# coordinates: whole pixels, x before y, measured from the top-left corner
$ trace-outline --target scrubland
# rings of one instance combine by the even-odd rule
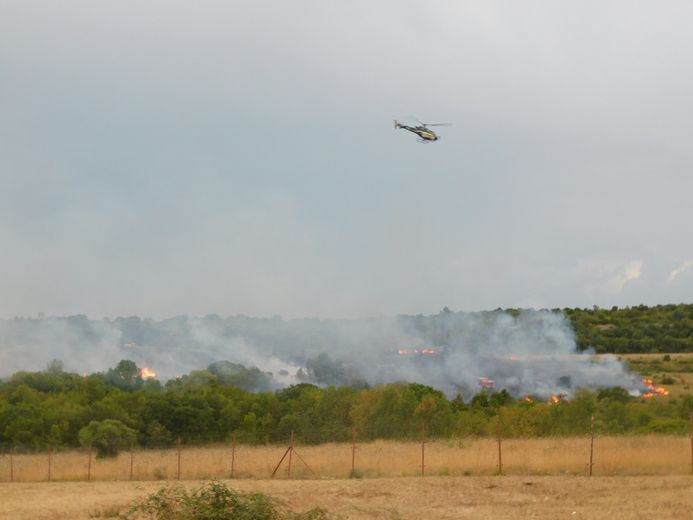
[[[670,396],[677,397],[690,395],[693,387],[693,352],[661,354],[646,353],[630,354],[619,354],[617,357],[628,364],[629,368],[647,377],[653,378],[670,392]],[[666,384],[662,384],[665,380]]]

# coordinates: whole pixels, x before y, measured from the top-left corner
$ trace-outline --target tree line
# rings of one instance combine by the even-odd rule
[[[593,348],[599,353],[666,353],[693,352],[693,304],[669,304],[649,307],[645,305],[621,308],[615,306],[609,309],[603,309],[596,306],[590,309],[563,309],[575,330],[578,347],[582,349]]]
[[[430,438],[494,435],[499,417],[505,436],[536,436],[579,435],[588,433],[592,414],[596,417],[598,431],[603,434],[663,433],[684,434],[690,431],[689,417],[693,409],[693,396],[660,400],[631,397],[624,389],[578,390],[571,399],[543,402],[532,397],[514,398],[505,391],[477,394],[467,402],[460,395],[450,398],[432,387],[407,382],[362,388],[328,386],[323,388],[305,383],[275,391],[251,392],[224,378],[224,372],[213,366],[161,384],[156,379],[142,379],[134,362],[125,360],[109,371],[85,376],[64,371],[58,362],[39,372],[18,372],[0,384],[0,447],[27,449],[92,446],[104,457],[130,444],[146,447],[160,447],[172,444],[179,438],[189,444],[227,442],[233,434],[240,443],[284,443],[293,431],[298,442],[309,443],[349,441],[355,432],[360,441],[379,439],[411,440],[419,438],[423,427]],[[246,375],[252,379],[254,373],[251,369]],[[243,370],[236,365],[234,374]]]

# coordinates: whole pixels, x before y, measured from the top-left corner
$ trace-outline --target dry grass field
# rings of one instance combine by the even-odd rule
[[[561,519],[628,520],[651,518],[661,520],[690,518],[693,510],[693,476],[648,477],[512,476],[488,477],[411,477],[407,478],[288,480],[242,480],[224,481],[226,485],[242,490],[268,493],[294,509],[301,511],[320,506],[351,520],[438,520],[487,518],[497,520],[527,518],[551,520]],[[111,516],[126,510],[131,501],[157,490],[164,484],[157,482],[65,482],[61,483],[0,483],[0,520],[20,519],[75,520]],[[201,482],[183,481],[184,486],[199,486]]]
[[[688,475],[691,470],[691,441],[689,437],[671,436],[639,436],[635,437],[599,437],[595,439],[593,472],[595,476]],[[587,475],[590,443],[588,437],[574,438],[520,439],[504,440],[502,446],[503,473],[507,475]],[[425,444],[425,474],[429,476],[492,476],[498,471],[498,445],[493,439],[465,439],[454,441],[436,441]],[[356,445],[355,466],[357,474],[365,478],[400,477],[421,475],[421,445],[416,443],[378,441]],[[318,446],[297,446],[296,451],[307,467],[295,454],[292,458],[292,478],[346,478],[351,472],[351,444],[327,444]],[[231,477],[231,446],[212,446],[181,449],[181,479],[222,479]],[[243,479],[269,479],[286,448],[281,446],[251,446],[239,445],[235,454],[234,476]],[[167,450],[135,451],[132,460],[133,480],[169,480],[177,478],[178,465],[176,448]],[[44,454],[14,455],[11,469],[8,455],[0,456],[0,482],[10,482],[10,472],[15,482],[36,482],[48,480],[48,456]],[[88,457],[86,452],[73,451],[53,454],[51,458],[51,481],[78,481],[87,479]],[[130,454],[125,452],[112,459],[92,459],[90,479],[100,481],[130,480]],[[289,477],[286,459],[276,476],[281,479]]]

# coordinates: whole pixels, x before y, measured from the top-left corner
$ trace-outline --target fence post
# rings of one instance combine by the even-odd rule
[[[291,434],[289,451],[288,466],[288,477],[291,478],[292,459],[292,455],[294,447],[294,432],[292,429]]]
[[[275,475],[284,460],[289,453],[291,450],[292,452],[292,448],[293,447],[289,446],[280,460],[272,473],[271,477],[274,478]]]
[[[421,476],[424,476],[425,472],[425,447],[426,433],[426,429],[425,422],[422,421],[421,430]]]
[[[290,443],[287,449],[272,473],[272,479],[276,474],[276,473],[285,459],[287,455],[289,456],[288,465],[288,477],[291,478],[291,471],[292,457],[294,453],[301,462],[310,470],[313,475],[317,477],[315,473],[312,469],[294,448],[294,431],[292,430],[291,434]]]
[[[589,469],[589,475],[591,478],[593,471],[593,459],[594,437],[594,430],[595,420],[594,415],[591,416],[590,437],[590,446]]]
[[[180,480],[181,472],[181,437],[178,437],[177,442],[177,480]]]
[[[692,411],[690,416],[691,424],[691,474],[693,474],[693,413]]]
[[[497,417],[497,435],[498,457],[498,474],[501,475],[503,474],[502,459],[502,446],[501,423],[501,418],[499,414]]]
[[[13,460],[13,456],[15,451],[15,447],[12,447],[9,454],[10,458],[10,482],[14,482],[14,473]]]
[[[133,443],[131,440],[129,450],[130,459],[129,472],[129,480],[132,481],[133,479],[133,466],[134,452]]]
[[[231,468],[231,478],[234,478],[235,466],[235,462],[236,440],[236,432],[233,432],[232,439],[232,447]]]
[[[49,447],[48,452],[48,480],[50,483],[51,479],[51,471],[52,447]]]
[[[90,482],[91,478],[92,455],[92,448],[93,447],[89,446],[88,457],[88,466],[87,477],[87,481]]]
[[[356,438],[356,432],[355,428],[352,428],[352,447],[351,468],[351,476],[354,477],[355,469],[355,460]]]

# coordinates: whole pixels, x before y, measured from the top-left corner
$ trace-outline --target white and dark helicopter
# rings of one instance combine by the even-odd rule
[[[410,126],[402,124],[395,119],[394,122],[394,127],[397,129],[404,129],[416,134],[418,137],[417,141],[423,143],[427,143],[439,140],[440,138],[434,131],[429,128],[435,126],[451,126],[451,123],[426,123],[416,120],[419,124],[418,126]]]

